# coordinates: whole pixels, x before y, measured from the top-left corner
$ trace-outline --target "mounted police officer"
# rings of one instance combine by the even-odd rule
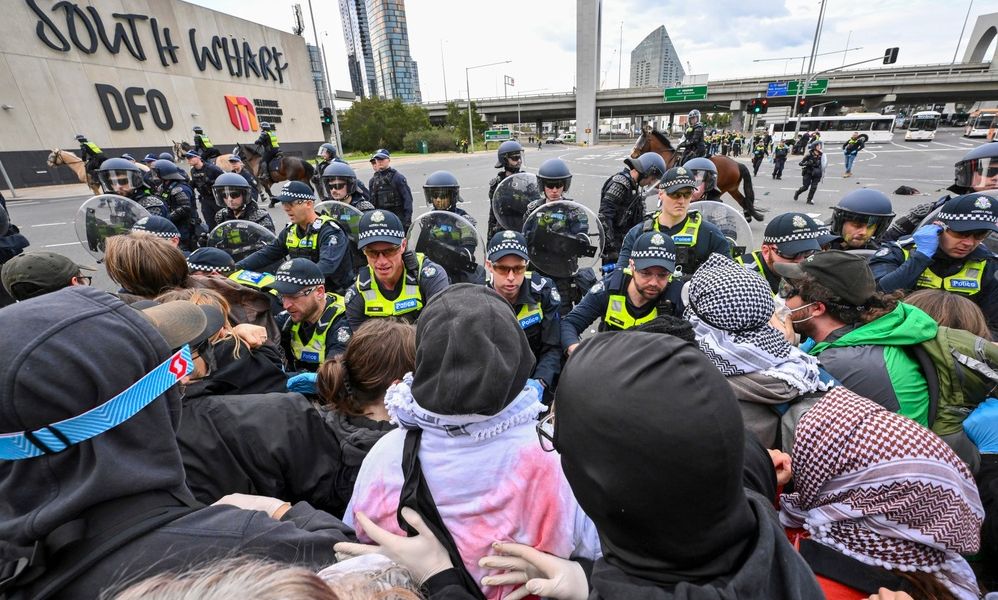
[[[188,184],[181,170],[173,161],[161,159],[154,163],[152,169],[159,181],[158,193],[169,211],[167,216],[177,227],[181,234],[180,248],[191,252],[197,247],[198,225],[200,221],[193,189]]]
[[[713,200],[720,201],[722,193],[717,187],[717,169],[713,162],[707,158],[694,158],[683,165],[691,174],[696,183],[696,187],[693,194],[692,201],[709,200]]]
[[[955,165],[954,183],[947,189],[955,195],[960,195],[991,190],[998,190],[998,143],[985,143],[967,152]],[[927,216],[954,196],[946,195],[933,202],[918,205],[906,214],[896,219],[890,226],[883,238],[884,241],[896,241],[913,233]]]
[[[190,172],[192,187],[199,195],[200,209],[205,223],[209,226],[215,222],[215,215],[224,204],[216,203],[213,188],[215,181],[225,172],[212,162],[210,162],[194,151],[188,151],[185,155],[191,168]]]
[[[701,114],[699,110],[693,109],[688,113],[687,126],[684,132],[684,139],[685,149],[680,164],[685,164],[685,162],[693,158],[702,157],[706,154],[706,147],[704,139],[704,128],[701,122]]]
[[[85,164],[87,173],[94,179],[95,173],[107,158],[99,146],[94,143],[89,141],[86,137],[78,133],[75,137],[80,146],[81,152],[81,157]]]
[[[194,140],[194,149],[204,161],[211,163],[220,156],[220,152],[213,144],[209,137],[205,134],[203,129],[199,126],[193,126]]]
[[[577,306],[562,320],[561,331],[562,345],[570,355],[579,344],[580,336],[594,321],[599,320],[599,330],[626,330],[654,319],[661,314],[676,316],[682,315],[681,282],[675,282],[670,285],[671,274],[676,270],[676,249],[671,238],[666,234],[652,231],[644,233],[636,240],[627,268],[615,271],[591,289]]]
[[[523,165],[523,148],[519,142],[514,140],[508,140],[499,145],[497,152],[497,161],[495,168],[501,169],[494,178],[490,180],[488,195],[490,206],[497,187],[501,181],[510,175],[521,172]],[[490,209],[488,224],[488,238],[491,239],[496,233],[502,229],[494,213]]]
[[[355,172],[347,163],[340,161],[334,161],[325,167],[321,174],[319,189],[323,190],[326,199],[347,203],[361,211],[373,210],[375,208],[362,188],[362,183],[358,180]]]
[[[126,159],[118,158],[113,158],[104,161],[97,172],[98,178],[105,193],[123,196],[136,202],[151,214],[166,217],[169,213],[166,205],[160,197],[155,194],[144,178],[144,174],[138,166]]]
[[[641,187],[653,185],[667,171],[665,162],[658,153],[648,152],[636,158],[628,158],[624,160],[626,167],[605,181],[601,190],[599,216],[606,237],[603,255],[603,264],[611,264],[617,261],[623,238],[634,225],[640,223],[645,211],[644,198]]]
[[[831,233],[842,237],[841,243],[833,245],[833,249],[850,250],[864,249],[875,250],[880,248],[880,239],[884,234],[895,215],[889,196],[880,191],[872,189],[858,189],[844,196],[832,210]]]
[[[642,234],[651,231],[661,232],[671,237],[676,249],[675,278],[689,278],[698,267],[714,252],[731,257],[731,245],[719,228],[707,221],[695,210],[690,210],[691,199],[696,183],[691,174],[685,167],[675,167],[668,171],[658,184],[660,207],[657,212],[647,215],[643,221],[632,228],[627,234],[622,245],[617,263],[617,270],[627,268],[633,245]]]
[[[233,173],[239,174],[250,186],[252,193],[252,199],[255,201],[259,200],[259,185],[255,177],[245,165],[241,158],[237,154],[232,154],[228,160]],[[271,202],[271,206],[275,205]]]
[[[281,331],[281,346],[287,361],[287,372],[316,372],[323,362],[345,352],[347,344],[352,334],[345,315],[345,304],[342,296],[326,292],[324,285],[325,278],[316,264],[304,258],[294,258],[282,264],[274,274],[274,280],[268,287],[279,293],[283,311],[274,318]]]
[[[212,187],[212,202],[223,207],[213,217],[212,226],[217,225],[229,220],[243,220],[255,223],[265,228],[271,232],[276,233],[274,224],[270,214],[253,200],[249,184],[239,175],[235,173],[223,173],[215,181]]]
[[[773,265],[781,263],[796,263],[821,250],[819,239],[823,232],[823,226],[805,213],[790,212],[775,216],[766,226],[761,249],[736,258],[737,262],[758,273],[766,279],[772,292],[776,295],[782,277],[773,270]]]
[[[352,284],[353,270],[348,236],[331,217],[316,214],[314,209],[315,199],[314,193],[308,185],[299,181],[286,182],[278,196],[289,222],[271,244],[260,249],[237,263],[238,267],[255,271],[265,271],[271,265],[286,258],[306,258],[318,265],[324,276],[326,289],[341,294]]]
[[[407,242],[401,220],[393,212],[377,209],[364,214],[359,225],[358,245],[368,259],[368,265],[361,270],[354,285],[350,287],[345,297],[347,316],[352,330],[356,330],[369,318],[396,317],[411,322],[416,321],[424,306],[432,297],[448,286],[447,273],[443,268],[420,254],[407,250]]]
[[[955,197],[944,204],[932,223],[921,226],[912,237],[886,244],[878,250],[869,263],[880,289],[886,292],[924,288],[941,289],[966,296],[979,305],[993,334],[998,333],[998,258],[981,243],[991,232],[998,232],[998,199],[985,193],[975,193]]]
[[[280,156],[280,148],[274,125],[268,122],[259,122],[261,132],[255,142],[262,150],[262,158],[258,176],[266,180],[270,180],[270,171],[279,169],[272,169],[271,163]]]
[[[560,296],[554,282],[538,273],[527,270],[529,260],[527,242],[522,233],[511,231],[500,231],[491,238],[488,245],[486,267],[489,273],[489,283],[493,289],[509,302],[537,360],[531,378],[539,380],[545,389],[545,398],[552,396],[557,377],[561,370],[562,348],[560,334]]]
[[[370,199],[375,208],[390,211],[400,219],[406,229],[411,225],[412,217],[412,193],[405,177],[391,166],[390,152],[386,149],[379,149],[372,156],[370,160],[374,173],[369,183]]]

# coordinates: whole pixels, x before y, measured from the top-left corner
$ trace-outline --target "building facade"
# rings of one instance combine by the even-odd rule
[[[323,57],[319,47],[306,43],[312,79],[314,84],[317,103],[319,108],[332,107],[332,96],[326,80],[323,65]]]
[[[411,59],[405,12],[404,0],[367,0],[366,9],[370,32],[375,78],[379,96],[389,99],[397,98],[406,103],[420,103],[421,99],[417,63]]]
[[[9,2],[5,14],[5,34],[0,37],[0,139],[0,157],[15,187],[76,182],[73,173],[66,167],[49,168],[45,160],[54,147],[80,153],[74,136],[81,133],[112,157],[127,152],[135,156],[171,150],[174,140],[192,142],[192,127],[201,125],[218,148],[231,148],[237,143],[250,143],[259,135],[259,121],[274,122],[284,153],[294,155],[311,154],[324,139],[309,53],[302,37],[178,0],[130,5],[123,15],[121,0],[86,0],[86,10],[71,2]]]
[[[631,59],[629,87],[665,87],[681,85],[685,72],[664,24],[652,32],[631,51]]]
[[[339,0],[339,7],[347,56],[352,91],[360,98],[367,97],[374,97],[378,95],[367,15],[366,0]]]

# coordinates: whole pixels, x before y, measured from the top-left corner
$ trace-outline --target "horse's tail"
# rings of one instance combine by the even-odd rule
[[[742,163],[737,163],[738,168],[744,187],[744,195],[749,206],[754,205],[754,201],[755,199],[751,173],[748,167]]]

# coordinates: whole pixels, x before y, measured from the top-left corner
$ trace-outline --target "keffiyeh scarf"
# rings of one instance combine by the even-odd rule
[[[963,461],[939,438],[929,430],[839,386],[824,396],[799,422],[793,449],[796,492],[782,496],[781,520],[784,526],[805,529],[814,539],[864,563],[888,569],[934,573],[960,600],[978,599],[978,589],[973,572],[961,555],[978,551],[984,513],[974,480]]]

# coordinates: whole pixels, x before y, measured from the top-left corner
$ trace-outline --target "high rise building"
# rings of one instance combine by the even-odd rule
[[[366,0],[366,11],[369,24],[375,79],[379,96],[390,99],[398,98],[407,103],[420,103],[421,99],[417,65],[410,55],[404,0]]]
[[[319,108],[328,107],[332,107],[332,97],[324,75],[324,71],[322,61],[322,56],[319,47],[306,43],[311,73],[315,88],[317,103]]]
[[[352,91],[359,97],[376,96],[378,95],[367,15],[366,0],[339,0],[339,6],[348,61],[348,70],[350,75]]]
[[[630,80],[630,87],[662,86],[664,87],[681,85],[685,72],[664,24],[652,32],[631,51]]]

